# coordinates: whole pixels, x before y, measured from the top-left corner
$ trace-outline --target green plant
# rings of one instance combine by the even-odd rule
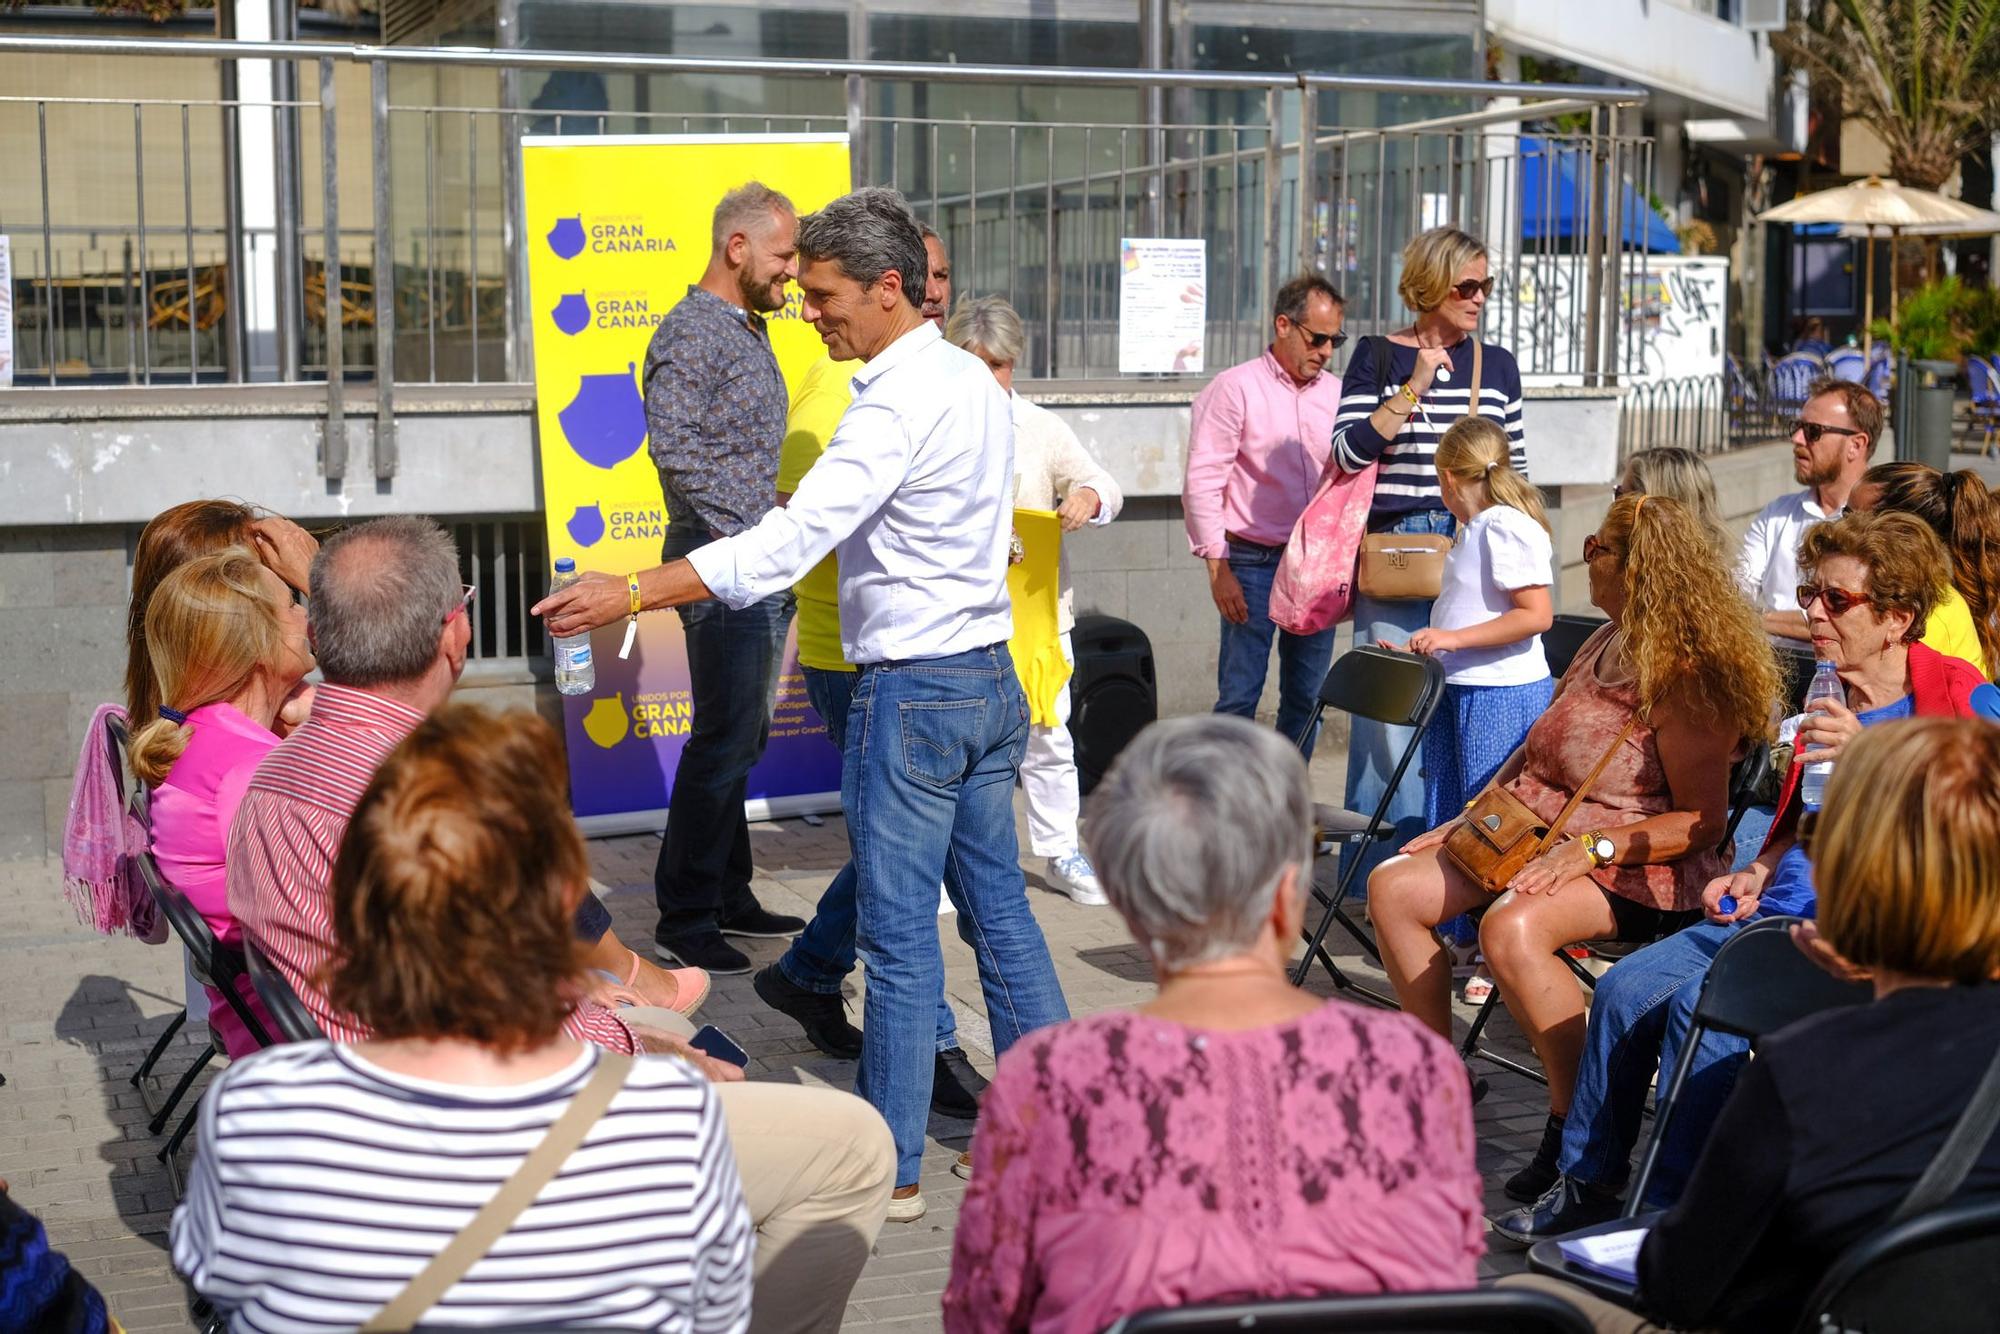
[[[1840,89],[1846,114],[1874,129],[1887,149],[1891,174],[1903,184],[1934,191],[1950,178],[1964,154],[1987,141],[1986,112],[1991,107],[2000,66],[2000,0],[1808,0],[1804,15],[1774,39],[1774,46],[1787,60]]]
[[[1970,289],[1966,304],[1966,323],[1968,330],[1965,350],[1974,355],[1989,357],[2000,355],[2000,289],[1989,288]]]
[[[1888,340],[1894,348],[1915,360],[1956,361],[1974,344],[1974,305],[1987,302],[1987,293],[1965,288],[1955,274],[1923,285],[1902,298],[1896,323],[1879,320],[1870,328],[1876,338]]]

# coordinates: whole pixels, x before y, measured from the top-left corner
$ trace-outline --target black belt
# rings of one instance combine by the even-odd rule
[[[1282,551],[1286,548],[1283,543],[1273,544],[1252,540],[1235,533],[1225,531],[1225,538],[1226,542],[1266,551]]]

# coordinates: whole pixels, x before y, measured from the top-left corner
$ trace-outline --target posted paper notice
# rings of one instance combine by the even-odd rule
[[[1201,373],[1204,368],[1206,242],[1198,239],[1124,238],[1121,242],[1119,369],[1120,373]]]

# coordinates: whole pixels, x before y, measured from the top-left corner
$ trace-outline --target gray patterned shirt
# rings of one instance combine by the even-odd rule
[[[648,347],[643,378],[650,454],[660,471],[663,496],[670,519],[731,536],[754,524],[776,504],[775,480],[788,411],[788,394],[770,344],[766,320],[696,286],[661,321]]]

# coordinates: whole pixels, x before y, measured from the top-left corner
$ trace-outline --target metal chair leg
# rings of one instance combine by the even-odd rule
[[[141,1086],[167,1047],[178,1034],[187,1020],[187,1012],[184,1008],[172,1020],[153,1045],[131,1077],[130,1082],[135,1088]]]
[[[164,1104],[156,1113],[149,1123],[149,1131],[156,1135],[162,1132],[172,1112],[200,1072],[214,1056],[214,1049],[212,1045],[203,1048],[174,1086]]]

